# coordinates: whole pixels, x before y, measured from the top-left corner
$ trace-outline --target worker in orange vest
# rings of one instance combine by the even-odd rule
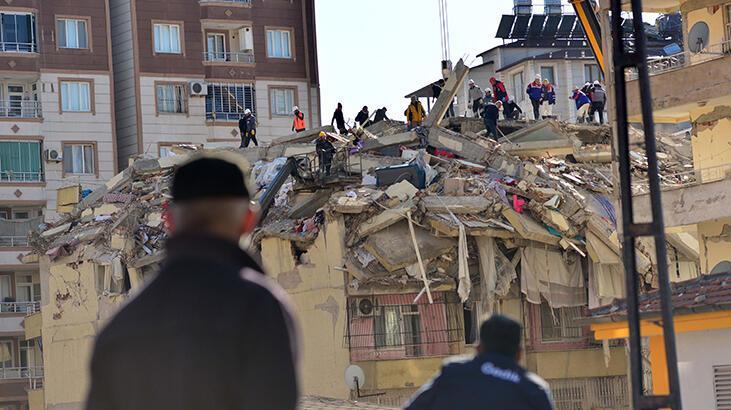
[[[306,130],[305,118],[304,113],[299,110],[298,105],[293,107],[294,118],[292,127],[292,131],[296,132],[300,132]]]

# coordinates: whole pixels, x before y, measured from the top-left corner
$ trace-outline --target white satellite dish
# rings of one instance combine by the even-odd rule
[[[350,365],[345,372],[345,380],[346,384],[351,390],[355,391],[360,389],[365,383],[365,375],[363,371],[359,366],[355,365]]]

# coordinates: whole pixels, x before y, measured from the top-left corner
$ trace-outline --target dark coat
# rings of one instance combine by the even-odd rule
[[[212,236],[202,235],[183,235],[167,240],[167,257],[158,276],[138,295],[115,316],[97,338],[91,365],[91,387],[86,410],[141,410],[258,409],[275,410],[296,408],[298,392],[296,374],[297,352],[297,338],[291,313],[286,301],[284,291],[264,276],[256,262],[235,244]]]
[[[356,116],[354,121],[362,125],[368,120],[369,116],[370,116],[368,111],[365,111],[361,110]]]
[[[338,129],[345,129],[345,121],[343,111],[340,109],[336,109],[334,112],[331,122],[331,125],[334,121],[337,126]]]
[[[497,105],[492,102],[487,102],[489,103],[485,105],[482,115],[483,118],[489,120],[493,121],[497,121],[499,117],[499,110],[497,106]]]
[[[377,123],[384,120],[389,120],[386,113],[386,109],[385,108],[381,108],[376,110],[374,118],[374,123]]]
[[[250,114],[245,116],[239,120],[239,128],[241,133],[244,134],[250,131],[256,131],[256,117]]]
[[[405,410],[449,410],[453,409],[468,410],[499,409],[522,410],[549,410],[553,408],[551,395],[547,383],[537,376],[526,371],[510,358],[495,354],[479,355],[474,358],[446,364],[439,375],[420,389],[406,406]]]

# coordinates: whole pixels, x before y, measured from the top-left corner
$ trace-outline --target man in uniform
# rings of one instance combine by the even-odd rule
[[[244,116],[239,120],[239,128],[241,135],[242,140],[240,148],[247,148],[252,141],[258,148],[258,141],[256,137],[256,130],[257,122],[256,117],[252,114],[250,109],[246,108],[244,112]]]
[[[170,211],[171,235],[166,245],[166,258],[157,277],[112,319],[96,340],[91,367],[91,388],[86,406],[87,410],[173,410],[226,409],[295,410],[298,398],[297,367],[297,336],[285,292],[262,274],[262,269],[239,245],[240,237],[255,228],[258,217],[250,202],[244,173],[236,158],[221,154],[215,157],[201,156],[182,166],[175,173],[171,191],[173,199]]]
[[[504,316],[495,315],[481,325],[480,334],[480,343],[477,349],[477,355],[472,359],[446,364],[439,375],[420,389],[406,406],[406,410],[438,410],[457,409],[464,410],[499,409],[522,410],[549,410],[553,408],[552,399],[547,383],[536,375],[528,372],[519,365],[522,331],[518,323]]]

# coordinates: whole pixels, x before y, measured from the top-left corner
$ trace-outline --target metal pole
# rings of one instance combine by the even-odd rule
[[[624,46],[624,35],[622,27],[622,0],[611,0],[611,13],[617,133],[623,234],[623,253],[626,281],[628,322],[630,333],[630,356],[632,392],[632,408],[637,409],[656,409],[664,407],[680,410],[681,404],[672,310],[672,297],[669,280],[658,168],[649,75],[646,60],[646,45],[642,17],[642,0],[630,0],[636,52],[626,52]],[[644,395],[638,284],[639,280],[636,269],[635,239],[643,236],[653,236],[655,242],[664,343],[670,391],[666,396]],[[653,221],[649,223],[635,223],[633,213],[628,122],[625,68],[637,68],[646,151],[648,162],[648,174]]]

